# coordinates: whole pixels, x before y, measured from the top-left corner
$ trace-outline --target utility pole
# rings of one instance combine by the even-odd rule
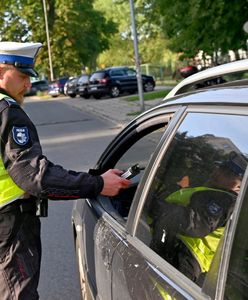
[[[135,60],[136,70],[137,74],[138,90],[140,103],[141,111],[142,113],[145,109],[143,92],[143,83],[141,74],[140,63],[138,47],[138,43],[136,27],[135,16],[134,5],[133,0],[130,0],[130,7],[132,26],[133,40],[134,44]]]
[[[50,73],[50,78],[52,82],[54,79],[53,68],[52,64],[52,60],[50,44],[49,31],[48,27],[47,14],[46,4],[45,0],[43,0],[43,5],[45,21],[46,35],[47,39],[48,55],[49,59]]]

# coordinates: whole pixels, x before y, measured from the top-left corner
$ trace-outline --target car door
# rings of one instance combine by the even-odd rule
[[[228,245],[227,238],[232,232],[231,220],[235,220],[236,216],[235,212],[244,196],[243,190],[246,185],[246,176],[242,177],[242,182],[240,190],[236,195],[234,213],[231,218],[226,219],[224,235],[220,238],[213,256],[209,270],[205,272],[203,281],[194,281],[181,271],[175,262],[154,246],[154,239],[157,228],[153,226],[156,214],[159,215],[163,210],[164,199],[174,192],[180,190],[203,185],[211,175],[216,162],[227,157],[230,153],[235,152],[240,154],[245,163],[245,170],[247,163],[247,153],[248,137],[243,134],[248,122],[247,112],[242,108],[224,108],[218,107],[203,109],[189,107],[175,123],[171,122],[160,144],[154,153],[139,184],[128,215],[126,230],[117,232],[118,244],[111,260],[112,276],[112,299],[218,299],[219,288],[223,283],[222,267],[227,268],[227,262],[223,261],[223,256],[226,260]],[[227,284],[229,295],[226,299],[245,299],[246,292],[247,273],[245,268],[247,263],[247,247],[240,244],[240,250],[241,256],[239,265],[241,269],[239,272],[241,279],[235,278],[238,269],[235,265],[235,253],[233,264],[235,271],[229,269]],[[230,291],[231,278],[233,289],[238,281],[240,288],[236,291]],[[214,213],[220,212],[222,208],[216,210],[209,206],[209,212]],[[237,295],[243,294],[243,298],[233,298],[232,292]],[[161,237],[160,242],[166,241],[166,231]],[[172,222],[178,223],[184,221],[176,217]],[[178,248],[172,248],[171,253],[177,255]],[[244,222],[239,226],[244,226]],[[167,215],[170,216],[170,210]],[[239,237],[241,242],[241,233]]]
[[[124,70],[120,68],[121,69],[113,69],[109,71],[110,76],[111,80],[111,85],[113,86],[117,86],[119,87],[121,91],[125,91],[127,84],[127,78],[126,78]]]
[[[129,90],[134,91],[138,89],[138,87],[137,74],[135,70],[131,69],[126,69],[126,72],[129,83]]]
[[[87,218],[95,221],[94,230],[88,233],[88,241],[84,240],[84,245],[87,249],[85,254],[89,262],[94,256],[94,264],[86,268],[95,271],[95,288],[98,299],[113,299],[112,292],[112,285],[113,265],[112,265],[114,253],[118,245],[126,237],[126,227],[127,217],[131,203],[140,180],[148,163],[156,148],[169,122],[173,115],[174,111],[169,111],[165,115],[161,109],[134,121],[118,136],[106,150],[96,167],[91,173],[95,173],[114,167],[125,170],[131,165],[135,164],[139,164],[141,171],[136,177],[132,179],[132,184],[130,188],[122,192],[116,197],[111,198],[107,197],[99,196],[97,200],[92,199],[86,203],[88,209],[87,214]],[[90,246],[94,240],[94,251],[89,252]],[[93,233],[93,239],[89,235]],[[84,229],[87,231],[87,224]]]

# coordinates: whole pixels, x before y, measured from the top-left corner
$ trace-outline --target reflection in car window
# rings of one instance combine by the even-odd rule
[[[234,239],[232,252],[231,255],[229,268],[228,273],[224,299],[238,299],[240,300],[247,299],[248,293],[248,234],[247,227],[248,205],[248,194],[246,191],[246,195],[244,199],[243,205],[241,209],[238,224],[236,230],[236,234]]]
[[[136,72],[134,70],[130,69],[127,70],[127,75],[130,76],[136,76]]]
[[[197,284],[201,286],[209,269],[220,239],[224,233],[225,226],[232,213],[247,164],[247,155],[245,147],[248,137],[242,133],[248,124],[248,118],[244,116],[195,113],[189,113],[178,129],[170,145],[160,163],[154,176],[138,226],[136,234],[139,238],[168,262]]]

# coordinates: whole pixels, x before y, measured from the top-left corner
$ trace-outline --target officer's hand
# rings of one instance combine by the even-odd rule
[[[101,190],[101,195],[110,196],[114,196],[118,194],[120,190],[120,189],[124,189],[128,187],[131,183],[131,181],[120,177],[120,176],[123,172],[123,171],[116,169],[111,169],[101,175],[104,181],[104,185],[102,191]]]

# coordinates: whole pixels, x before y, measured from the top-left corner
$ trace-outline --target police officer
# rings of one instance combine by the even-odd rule
[[[150,247],[193,281],[201,285],[204,279],[205,275],[209,270],[213,258],[220,240],[223,235],[226,223],[232,214],[236,198],[240,189],[241,182],[247,163],[245,159],[239,155],[232,153],[229,158],[221,163],[216,164],[211,177],[204,186],[189,188],[184,188],[171,194],[163,201],[164,205],[164,211],[154,223],[154,230],[153,239]]]
[[[31,86],[30,76],[37,77],[37,73],[34,69],[34,61],[39,50],[42,45],[37,43],[0,42],[0,136],[1,140],[0,173],[0,300],[14,300],[18,299],[31,300],[39,298],[37,291],[40,270],[41,250],[39,215],[46,215],[46,199],[74,199],[88,197],[94,197],[100,194],[110,196],[116,195],[120,189],[128,187],[131,182],[120,177],[121,171],[116,169],[109,170],[100,176],[94,176],[81,172],[69,171],[58,165],[54,165],[43,155],[36,129],[32,122],[22,108],[25,92]]]

